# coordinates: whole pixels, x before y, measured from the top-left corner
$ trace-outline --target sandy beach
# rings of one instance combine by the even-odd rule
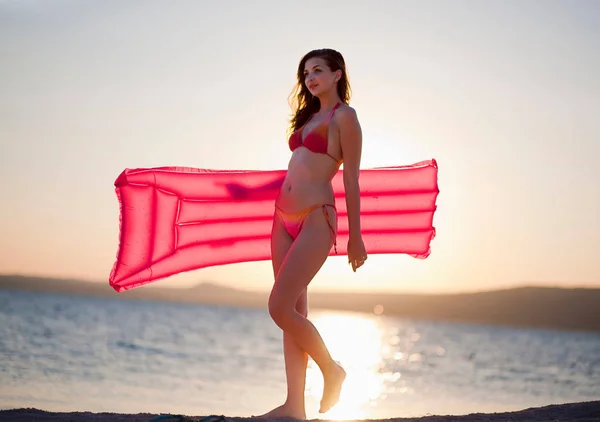
[[[415,418],[399,418],[385,419],[390,422],[438,422],[461,421],[477,422],[490,421],[494,422],[507,421],[533,421],[537,422],[546,421],[600,421],[600,401],[585,402],[564,404],[525,409],[521,411],[489,414],[477,413],[459,416],[434,415]],[[143,413],[135,414],[109,413],[74,412],[65,413],[57,412],[48,412],[36,409],[14,409],[0,411],[0,421],[5,422],[96,422],[103,421],[126,422],[148,422],[160,415]],[[175,417],[162,420],[166,422],[184,421],[197,422],[204,420],[208,422],[217,422],[219,418],[208,418],[204,416],[187,416],[180,418]],[[225,420],[235,422],[253,421],[258,419],[225,416]],[[269,422],[275,422],[275,418]]]

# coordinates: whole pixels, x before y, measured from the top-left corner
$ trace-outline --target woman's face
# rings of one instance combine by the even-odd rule
[[[337,82],[339,79],[341,71],[333,72],[328,66],[324,60],[318,57],[314,57],[307,60],[305,64],[304,73],[304,82],[309,91],[313,96],[317,96],[335,87]]]

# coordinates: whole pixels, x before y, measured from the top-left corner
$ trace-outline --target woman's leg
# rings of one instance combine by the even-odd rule
[[[323,213],[313,211],[305,219],[302,230],[289,249],[277,273],[275,283],[269,299],[269,311],[274,321],[286,334],[290,334],[293,338],[316,362],[324,376],[324,388],[320,412],[327,412],[339,399],[342,383],[345,378],[345,371],[331,357],[318,331],[310,321],[296,310],[296,304],[300,296],[326,260],[333,244],[333,240],[329,225]],[[330,220],[334,221],[336,211],[328,207],[326,209],[330,216]]]
[[[283,339],[284,355],[287,384],[287,395],[286,404],[289,410],[295,415],[304,419],[306,418],[305,411],[305,396],[306,376],[308,360],[308,354],[303,350],[289,333],[283,332]],[[307,316],[307,292],[305,289],[296,303],[296,311],[305,317]]]
[[[287,397],[284,404],[259,417],[264,418],[287,417],[306,420],[305,405],[305,388],[306,372],[308,360],[308,354],[298,345],[290,334],[283,332],[283,344],[287,386]],[[274,275],[276,279],[280,267],[293,241],[291,237],[285,230],[279,218],[275,216],[272,233],[271,244],[272,262]],[[306,318],[308,309],[306,288],[296,302],[296,310]]]

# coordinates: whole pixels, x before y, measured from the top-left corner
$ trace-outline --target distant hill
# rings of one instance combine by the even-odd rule
[[[484,292],[451,294],[400,294],[378,293],[310,293],[309,303],[311,308],[316,308],[373,313],[376,306],[382,307],[384,315],[393,315],[416,319],[570,330],[600,331],[600,289],[571,289],[548,287],[522,287]],[[242,307],[267,307],[268,293],[251,292],[205,283],[186,289],[158,288],[138,288],[117,294],[108,284],[94,283],[79,280],[59,279],[10,275],[0,275],[0,289],[14,289],[31,291],[64,293],[74,295],[96,296],[126,299],[212,304]]]

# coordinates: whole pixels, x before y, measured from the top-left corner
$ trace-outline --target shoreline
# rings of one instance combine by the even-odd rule
[[[410,418],[403,418],[379,419],[380,421],[395,422],[454,422],[465,421],[472,422],[529,421],[539,422],[544,421],[600,421],[600,400],[594,401],[559,404],[524,409],[519,411],[495,413],[475,413],[463,415],[432,415]],[[33,408],[19,408],[17,409],[0,410],[0,422],[8,421],[15,422],[98,422],[103,421],[126,422],[149,422],[154,418],[161,415],[146,413],[130,414],[116,413],[68,412],[49,412]],[[240,422],[258,420],[250,417],[225,416],[225,421]],[[181,421],[201,421],[204,416],[187,416]],[[271,422],[286,420],[282,419],[265,419],[260,421]],[[177,421],[176,417],[164,419],[165,422],[172,422]],[[372,422],[376,419],[367,419]]]

